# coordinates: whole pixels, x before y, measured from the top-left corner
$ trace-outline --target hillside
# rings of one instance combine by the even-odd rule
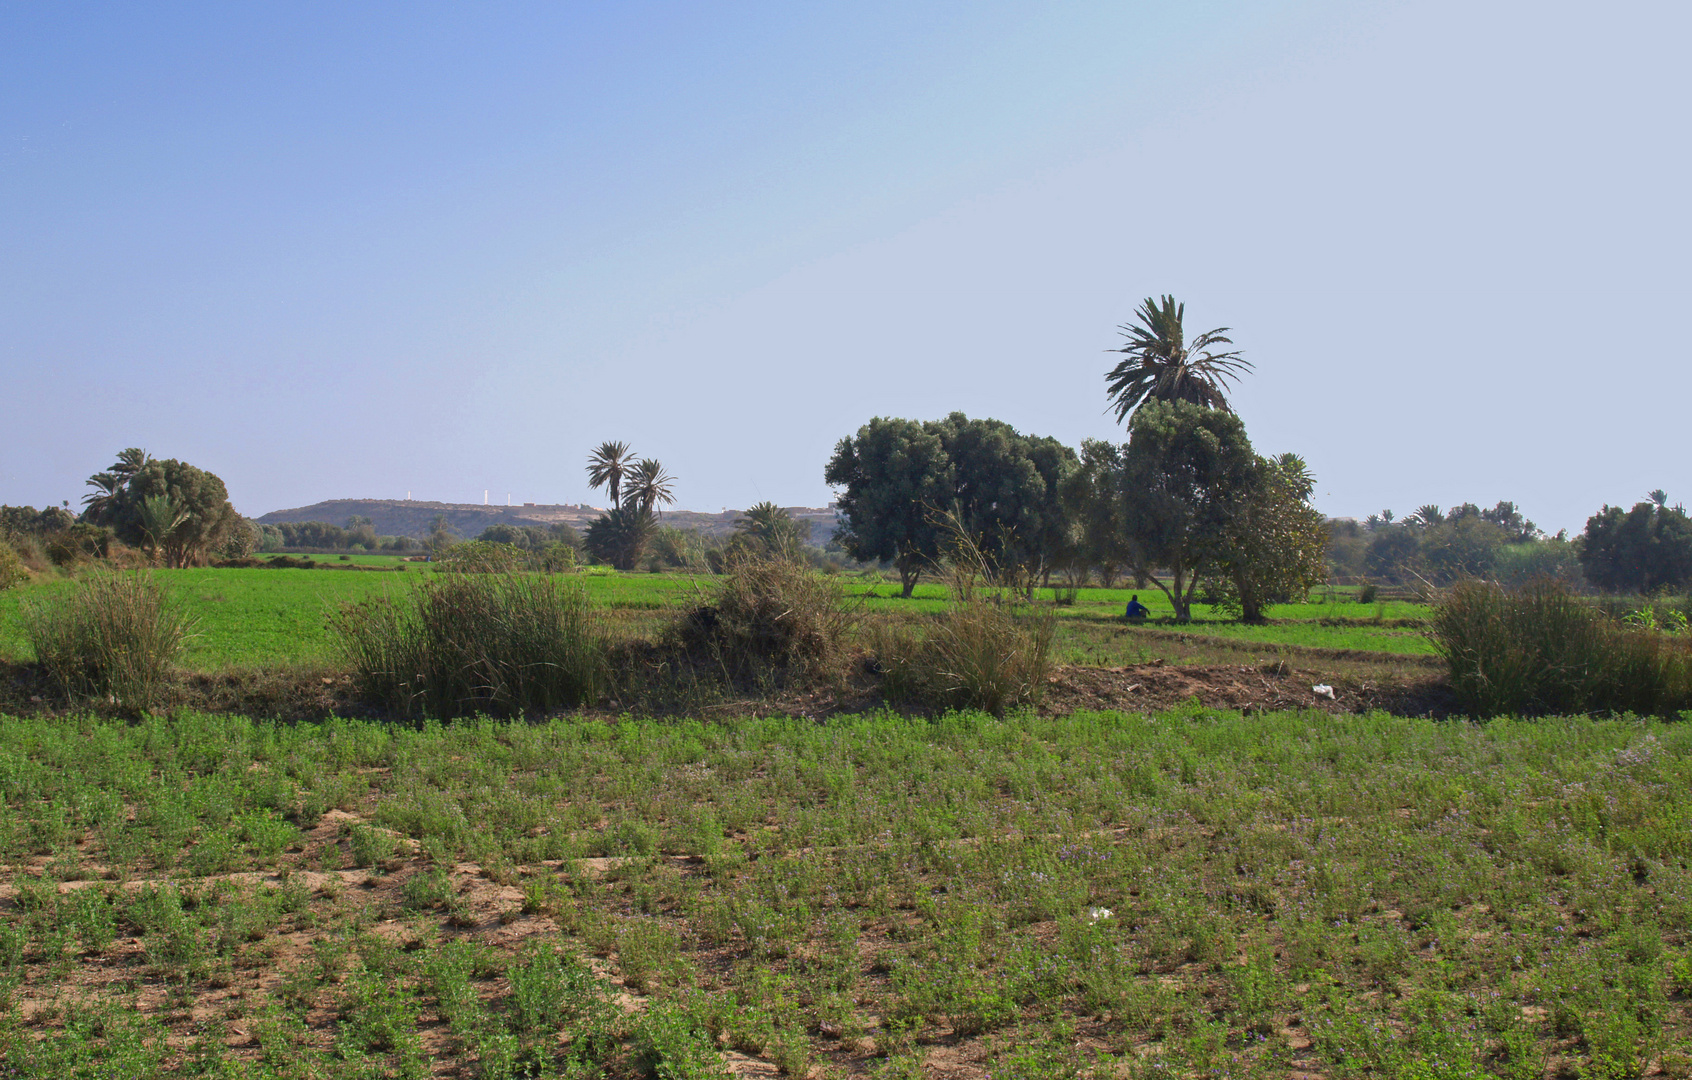
[[[604,510],[585,504],[527,504],[510,506],[403,500],[333,499],[303,507],[270,512],[255,519],[264,524],[317,521],[344,526],[350,517],[368,517],[378,534],[427,538],[437,517],[444,517],[451,528],[463,537],[473,537],[492,524],[547,525],[560,521],[581,530]],[[729,534],[741,512],[737,509],[714,513],[682,511],[665,511],[661,517],[664,525],[685,529],[697,529],[707,535]],[[797,520],[813,521],[812,541],[823,543],[833,530],[834,512],[829,508],[789,507],[788,512]]]

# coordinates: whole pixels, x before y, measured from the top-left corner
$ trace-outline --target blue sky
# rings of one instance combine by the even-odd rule
[[[1630,504],[1655,486],[1692,502],[1681,413],[1692,389],[1685,344],[1690,11],[1682,4],[1463,3],[858,3],[844,4],[14,4],[0,7],[0,503],[77,503],[84,479],[132,444],[218,472],[246,514],[343,497],[592,502],[581,465],[592,445],[621,438],[670,467],[686,508],[824,503],[823,468],[835,441],[877,414],[930,419],[958,409],[1066,440],[1117,436],[1102,390],[1118,328],[1144,297],[1170,291],[1187,303],[1190,329],[1227,325],[1256,367],[1234,398],[1260,451],[1300,451],[1318,474],[1318,506],[1333,515],[1512,498],[1545,527],[1577,529],[1604,502]]]

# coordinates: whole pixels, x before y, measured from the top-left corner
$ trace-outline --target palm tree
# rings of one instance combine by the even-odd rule
[[[1410,515],[1408,522],[1424,528],[1442,524],[1445,520],[1445,515],[1439,506],[1432,504],[1425,504]]]
[[[632,469],[629,476],[630,487],[624,505],[639,509],[645,513],[652,513],[657,504],[672,505],[675,501],[671,490],[676,478],[666,472],[660,462],[655,459],[642,459]]]
[[[797,553],[810,526],[809,522],[796,522],[786,510],[766,500],[747,509],[734,523],[735,533],[766,553],[772,555],[790,556]]]
[[[185,564],[185,557],[180,557],[175,545],[171,543],[178,528],[190,518],[189,513],[176,498],[167,492],[142,499],[139,505],[140,523],[148,554],[156,559],[162,552],[173,569]]]
[[[149,454],[143,449],[131,447],[118,453],[118,461],[109,467],[109,471],[117,477],[121,484],[125,484],[152,461]]]
[[[643,558],[656,527],[652,513],[632,504],[615,508],[588,524],[584,537],[584,544],[592,558],[597,562],[608,564],[621,571],[632,571]]]
[[[1278,469],[1286,480],[1290,483],[1300,499],[1308,499],[1314,488],[1314,478],[1307,462],[1301,455],[1293,452],[1285,452],[1270,459],[1271,463]]]
[[[1126,355],[1107,375],[1107,386],[1119,423],[1146,400],[1183,401],[1231,412],[1222,384],[1253,368],[1237,351],[1211,352],[1213,346],[1232,343],[1225,326],[1199,335],[1188,344],[1183,331],[1184,304],[1177,304],[1173,297],[1165,294],[1160,303],[1148,297],[1136,313],[1138,325],[1126,324],[1119,328],[1129,342],[1115,351]]]
[[[604,442],[590,454],[587,468],[590,488],[608,487],[612,509],[621,505],[621,486],[623,478],[629,473],[633,452],[625,442]]]
[[[114,472],[109,471],[94,474],[85,483],[96,490],[84,496],[83,501],[86,519],[95,523],[99,523],[124,486],[123,480]]]

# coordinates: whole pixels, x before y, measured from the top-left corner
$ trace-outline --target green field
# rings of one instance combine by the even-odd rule
[[[1059,653],[1080,662],[1121,663],[1142,655],[1179,657],[1181,650],[1167,631],[1226,645],[1230,642],[1318,649],[1364,650],[1384,655],[1430,655],[1433,650],[1418,629],[1373,623],[1421,619],[1426,608],[1402,601],[1373,605],[1322,602],[1271,606],[1268,625],[1252,626],[1232,621],[1203,605],[1195,606],[1193,623],[1175,627],[1168,603],[1157,590],[1083,588],[1073,606],[1054,606],[1051,590],[1039,590],[1030,610],[1051,612],[1059,621]],[[185,664],[198,670],[283,664],[321,664],[332,660],[326,617],[343,603],[415,587],[435,572],[429,563],[405,563],[390,556],[353,556],[350,562],[374,566],[404,566],[398,573],[340,570],[200,569],[151,571],[199,617],[198,633]],[[713,585],[710,575],[617,573],[596,569],[569,576],[586,588],[592,600],[632,633],[654,632],[667,610],[704,601]],[[913,598],[900,600],[896,583],[845,574],[842,581],[849,605],[865,617],[912,619],[941,612],[948,602],[946,587],[931,582],[919,585]],[[50,597],[72,586],[67,579],[51,578],[0,593],[0,659],[27,660],[30,654],[17,622],[19,604]],[[1141,635],[1117,619],[1132,593],[1154,610]]]
[[[1312,713],[1242,716],[1193,708],[1157,716],[1084,713],[1055,718],[855,716],[829,720],[465,722],[409,728],[354,721],[279,724],[185,713],[128,723],[77,717],[0,718],[0,1058],[11,1075],[66,1077],[723,1076],[726,1059],[792,1076],[1517,1078],[1687,1075],[1692,984],[1692,729],[1683,724],[1576,720],[1474,724]]]

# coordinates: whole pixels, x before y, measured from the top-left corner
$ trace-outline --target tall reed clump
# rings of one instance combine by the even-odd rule
[[[404,715],[456,716],[482,711],[506,714],[577,706],[595,699],[607,681],[606,638],[581,586],[537,574],[497,573],[441,574],[412,592],[346,605],[330,620],[338,646],[351,667],[358,692]]]
[[[779,556],[747,556],[734,560],[705,602],[685,612],[670,631],[675,643],[694,658],[720,667],[731,679],[778,679],[797,674],[815,677],[839,671],[843,641],[854,620],[839,579],[823,576],[801,562]]]
[[[952,603],[920,633],[909,627],[883,623],[872,628],[870,643],[883,678],[882,691],[887,699],[944,708],[973,708],[1000,715],[1009,708],[1037,703],[1053,669],[1051,654],[1056,619],[1051,613],[1017,615],[1016,596],[1030,593],[1030,577],[998,567],[953,513],[942,520],[952,534],[950,568]]]
[[[179,659],[198,622],[147,573],[99,573],[81,580],[67,596],[24,604],[21,613],[24,632],[42,668],[70,700],[103,700],[130,710],[145,710],[158,702],[174,663]]]
[[[881,623],[871,627],[870,644],[883,678],[882,692],[889,700],[940,708],[977,709],[1001,716],[1007,709],[1038,702],[1053,668],[1051,653],[1055,622],[1051,614],[1018,616],[1010,605],[994,604],[991,599],[977,596],[955,601],[920,632],[907,625]]]
[[[1541,579],[1510,591],[1491,583],[1470,582],[1453,587],[1435,609],[1428,633],[1449,667],[1451,684],[1466,710],[1474,716],[1572,714],[1598,711],[1664,715],[1692,706],[1692,643],[1682,637],[1620,624],[1552,579]]]

